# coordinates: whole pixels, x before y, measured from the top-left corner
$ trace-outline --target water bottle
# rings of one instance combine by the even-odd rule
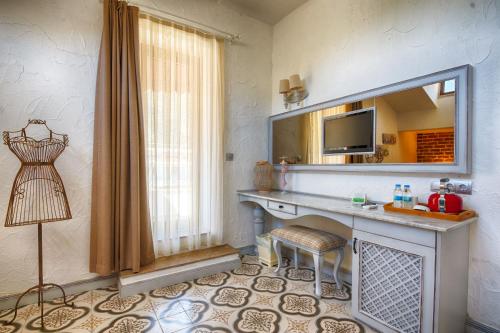
[[[414,208],[413,207],[412,193],[410,189],[410,185],[404,185],[404,188],[402,196],[403,204],[402,203],[403,208],[410,209]]]
[[[393,194],[393,207],[398,208],[402,208],[402,202],[403,198],[402,195],[403,195],[400,184],[396,184],[395,187]]]

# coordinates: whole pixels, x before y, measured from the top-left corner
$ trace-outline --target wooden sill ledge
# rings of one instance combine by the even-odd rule
[[[155,262],[149,265],[142,267],[140,272],[134,273],[130,270],[120,272],[120,277],[123,278],[139,274],[143,274],[152,272],[181,266],[194,263],[239,253],[239,251],[228,244],[207,248],[199,249],[168,256],[160,257],[155,260]]]

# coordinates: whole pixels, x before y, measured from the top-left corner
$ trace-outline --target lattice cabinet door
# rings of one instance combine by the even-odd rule
[[[377,329],[384,332],[403,332],[408,333],[433,332],[434,292],[435,270],[435,249],[428,247],[365,232],[354,229],[353,234],[353,264],[352,289],[353,293],[352,304],[353,315],[360,320]]]

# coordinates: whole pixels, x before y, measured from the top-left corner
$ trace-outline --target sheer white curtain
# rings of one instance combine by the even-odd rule
[[[141,14],[139,27],[140,35],[140,74],[145,126],[149,202],[156,257],[219,244],[222,240],[223,225],[222,216],[223,119],[223,42],[193,30]]]
[[[346,104],[340,106],[333,107],[326,109],[310,113],[306,115],[307,119],[304,134],[305,132],[306,152],[306,159],[307,163],[316,164],[337,164],[345,162],[345,156],[327,156],[323,155],[323,145],[322,140],[323,132],[323,118],[330,116],[347,112]]]

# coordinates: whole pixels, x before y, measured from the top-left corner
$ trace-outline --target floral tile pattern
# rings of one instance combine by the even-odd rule
[[[158,322],[156,317],[154,314],[142,313],[131,313],[115,317],[111,321],[107,321],[103,328],[102,325],[96,332],[107,332],[112,333],[125,332],[129,333],[150,332],[161,333],[162,331],[161,327]]]
[[[260,274],[262,270],[262,266],[259,264],[254,264],[242,263],[240,267],[233,270],[232,273],[237,275],[254,276],[255,276]]]
[[[286,289],[286,280],[281,278],[275,277],[262,276],[255,278],[251,287],[252,289],[258,292],[266,292],[278,294],[284,292]]]
[[[322,282],[322,299],[314,297],[314,270],[302,267],[295,269],[292,263],[286,258],[287,266],[277,274],[273,273],[273,269],[260,264],[256,256],[244,256],[241,267],[229,272],[223,272],[198,279],[156,289],[144,294],[121,298],[116,288],[99,289],[68,296],[68,301],[72,306],[65,306],[61,298],[45,303],[44,332],[98,333],[102,332],[117,333],[168,333],[172,332],[221,333],[239,332],[254,333],[307,333],[312,332],[331,333],[335,332],[352,333],[372,333],[371,329],[354,320],[350,314],[351,300],[351,288],[347,284],[339,291],[333,281],[324,278]],[[19,309],[16,321],[12,324],[7,324],[14,314],[12,310],[0,311],[0,333],[33,332],[41,332],[40,309],[35,303]]]
[[[309,295],[301,295],[289,293],[290,294],[283,294],[280,298],[280,302],[279,307],[280,311],[285,313],[289,315],[300,315],[306,317],[314,317],[320,313],[319,301],[316,297]]]
[[[110,295],[103,300],[96,304],[93,308],[94,312],[102,313],[115,314],[121,314],[129,312],[137,308],[139,304],[145,300],[146,296],[143,294],[139,294],[131,296],[125,298],[121,298],[117,292]]]
[[[86,307],[81,307],[75,306],[71,307],[67,306],[59,306],[51,309],[45,312],[44,321],[44,325],[45,331],[50,332],[57,332],[66,329],[75,324],[79,322],[79,320],[85,317],[90,313],[90,309]],[[29,330],[34,331],[42,331],[41,318],[42,317],[38,316],[28,321],[25,327]]]
[[[342,319],[331,317],[322,317],[317,319],[316,323],[317,333],[329,333],[344,332],[348,332],[363,333],[364,329],[359,324],[352,320],[348,319]]]
[[[183,296],[186,292],[188,290],[191,288],[191,284],[186,282],[185,283],[181,283],[163,287],[153,290],[149,293],[151,297],[167,299],[174,299]]]
[[[251,291],[247,289],[243,288],[224,287],[217,290],[215,294],[211,299],[211,304],[219,306],[226,306],[235,308],[242,307],[248,304],[251,293]]]
[[[13,314],[13,310],[3,310],[5,311],[0,311],[0,333],[9,333],[20,332],[22,327],[22,323],[18,321],[11,324],[8,324],[9,321]]]
[[[292,267],[288,267],[285,271],[286,271],[285,276],[287,279],[295,281],[306,281],[308,282],[316,280],[315,279],[314,269],[304,268],[300,268],[296,269]]]
[[[322,297],[326,299],[333,299],[340,300],[344,301],[351,300],[351,291],[350,287],[344,284],[343,288],[342,289],[338,289],[335,283],[325,282],[321,282]]]
[[[204,277],[194,280],[194,283],[201,286],[209,286],[216,287],[224,285],[229,277],[228,273],[221,272],[223,273],[219,273]]]

